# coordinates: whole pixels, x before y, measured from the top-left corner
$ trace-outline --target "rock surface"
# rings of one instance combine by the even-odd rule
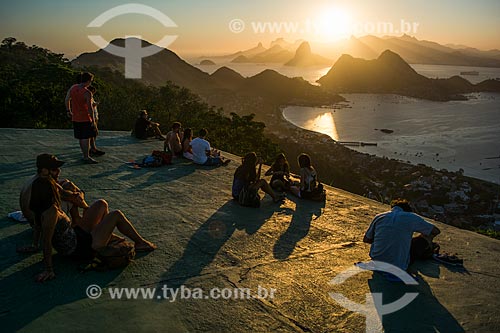
[[[98,331],[105,330],[191,332],[196,331],[365,332],[365,317],[344,308],[329,296],[330,292],[341,293],[355,302],[364,303],[368,292],[383,292],[385,302],[395,301],[405,292],[418,292],[419,296],[404,309],[384,317],[382,323],[386,332],[448,332],[473,331],[492,332],[500,330],[498,257],[500,241],[439,223],[442,233],[437,239],[443,251],[457,253],[464,259],[465,270],[457,270],[431,261],[418,263],[411,267],[420,285],[410,287],[386,282],[370,272],[363,272],[338,285],[329,284],[331,280],[356,262],[368,260],[368,245],[362,243],[363,234],[374,215],[389,208],[380,203],[327,186],[328,197],[325,205],[289,198],[279,206],[266,195],[260,209],[242,208],[231,200],[230,192],[233,173],[241,159],[225,154],[234,160],[228,167],[211,169],[196,166],[183,160],[175,160],[173,165],[151,169],[131,169],[123,162],[141,158],[163,145],[157,140],[136,141],[126,132],[101,132],[97,142],[106,152],[97,165],[83,165],[80,161],[80,152],[71,130],[38,130],[0,129],[0,181],[2,185],[0,231],[0,317],[3,331]],[[18,194],[22,183],[35,172],[35,155],[45,152],[53,153],[66,162],[60,177],[69,178],[85,190],[88,203],[104,197],[112,209],[122,209],[142,234],[160,247],[154,252],[140,256],[124,270],[79,273],[76,264],[56,255],[54,262],[57,278],[42,285],[33,282],[33,276],[41,270],[41,253],[29,256],[17,254],[14,248],[30,242],[31,232],[28,225],[6,219],[7,213],[18,209]],[[112,287],[161,288],[165,284],[169,287],[202,288],[207,295],[212,288],[250,288],[254,294],[259,288],[276,289],[274,298],[230,299],[158,299],[162,294],[159,289],[153,300],[112,300],[109,293]],[[103,295],[94,301],[86,296],[86,289],[91,283],[103,287]]]

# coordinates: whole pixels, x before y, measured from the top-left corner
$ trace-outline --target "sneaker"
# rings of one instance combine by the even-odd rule
[[[96,164],[99,162],[95,160],[94,159],[90,157],[86,159],[85,158],[83,159],[84,163],[89,164]]]
[[[232,161],[229,159],[227,159],[222,162],[222,166],[226,166]]]
[[[101,150],[97,149],[93,150],[90,150],[90,155],[93,156],[101,156],[105,154],[105,152]]]

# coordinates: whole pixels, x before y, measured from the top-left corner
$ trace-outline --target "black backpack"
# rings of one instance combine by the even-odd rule
[[[260,203],[261,199],[258,193],[258,189],[256,189],[251,187],[248,187],[244,188],[240,191],[238,200],[239,204],[243,206],[256,208],[260,207]]]

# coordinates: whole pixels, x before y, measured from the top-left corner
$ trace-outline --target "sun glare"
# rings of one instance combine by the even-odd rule
[[[323,8],[320,15],[318,15],[316,26],[317,30],[316,33],[320,39],[324,42],[329,42],[338,40],[344,38],[351,36],[352,19],[350,13],[346,10],[342,8],[337,7]]]

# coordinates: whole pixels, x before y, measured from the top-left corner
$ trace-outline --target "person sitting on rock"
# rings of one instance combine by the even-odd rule
[[[270,182],[272,189],[281,192],[288,191],[292,183],[290,179],[290,167],[285,155],[282,153],[277,156],[275,161],[268,170],[265,174],[267,176],[272,175]]]
[[[29,209],[34,220],[34,236],[33,245],[19,248],[18,252],[26,253],[38,251],[40,236],[42,236],[42,245],[45,270],[35,278],[40,282],[55,278],[52,262],[52,248],[55,248],[58,253],[64,256],[71,256],[81,258],[91,258],[95,251],[106,246],[110,240],[117,237],[113,232],[117,228],[124,235],[134,241],[136,251],[153,251],[157,246],[148,241],[141,236],[121,211],[109,212],[107,201],[100,199],[84,210],[83,216],[75,221],[71,221],[61,207],[61,187],[56,183],[60,172],[60,168],[64,163],[51,154],[42,154],[37,156],[36,163],[38,171],[31,184],[31,192],[29,200]]]
[[[152,121],[148,118],[148,114],[146,110],[140,111],[138,119],[136,121],[134,128],[134,134],[136,138],[141,139],[146,139],[154,136],[156,138],[161,140],[165,140],[165,138],[162,134],[160,128],[159,129],[160,124]]]
[[[298,162],[300,169],[300,186],[295,185],[290,187],[290,191],[295,195],[300,198],[307,199],[313,199],[318,193],[323,191],[322,187],[323,186],[319,183],[317,173],[313,166],[312,167],[310,156],[304,153],[303,153],[298,156]]]
[[[210,148],[210,144],[205,138],[208,133],[207,129],[201,129],[199,132],[199,136],[191,141],[190,145],[192,149],[193,157],[193,162],[200,165],[209,166],[214,166],[227,165],[231,160],[223,158],[218,150]]]
[[[191,145],[192,137],[192,129],[187,127],[184,131],[182,140],[181,144],[182,148],[183,157],[190,160],[193,160],[193,154]]]
[[[239,200],[240,192],[250,190],[257,194],[259,189],[260,189],[271,196],[274,202],[280,202],[284,197],[276,194],[266,180],[260,178],[262,165],[262,159],[257,157],[256,152],[250,152],[243,157],[242,164],[236,169],[233,180],[232,189],[232,195],[235,200]],[[258,163],[258,171],[255,170]]]
[[[181,123],[179,122],[174,122],[171,127],[171,131],[166,134],[166,137],[164,143],[164,151],[169,152],[173,155],[178,157],[182,157],[183,153],[183,148],[181,142],[180,132],[181,128]]]
[[[423,238],[427,240],[428,245],[432,247],[432,239],[441,232],[438,228],[413,212],[411,207],[408,201],[403,199],[396,199],[391,202],[391,211],[385,212],[375,216],[364,236],[363,242],[371,244],[370,252],[369,254],[372,260],[379,261],[391,264],[403,270],[407,270],[410,263],[410,256],[412,244],[412,240],[414,232],[419,232]]]

